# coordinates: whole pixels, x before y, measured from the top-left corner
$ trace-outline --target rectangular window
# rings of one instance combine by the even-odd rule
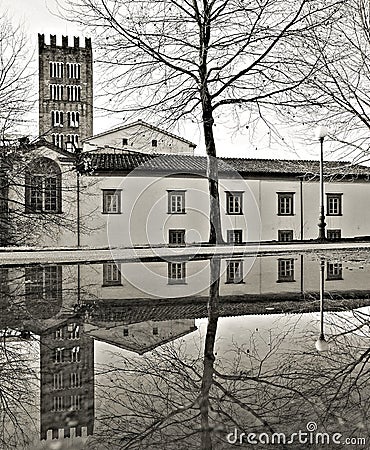
[[[128,328],[123,328],[123,336],[125,337],[129,336],[129,332]]]
[[[169,262],[168,265],[168,283],[171,284],[185,284],[186,282],[186,267],[185,262]]]
[[[73,362],[80,362],[81,360],[80,347],[78,346],[71,348],[70,359],[70,361]]]
[[[62,327],[59,328],[54,331],[54,339],[57,340],[62,340],[63,338],[63,332],[64,328]]]
[[[26,299],[34,300],[38,300],[43,297],[44,283],[43,272],[42,268],[36,267],[25,268],[25,293]]]
[[[70,387],[72,388],[76,388],[81,387],[81,379],[80,372],[74,372],[70,373]]]
[[[278,241],[282,242],[286,242],[294,240],[293,239],[293,230],[278,230]]]
[[[243,282],[243,261],[239,260],[233,260],[231,261],[227,261],[226,279],[226,283],[229,283],[238,284]]]
[[[278,197],[278,215],[294,215],[294,193],[277,193]]]
[[[54,145],[60,148],[63,148],[64,140],[64,135],[59,133],[52,133],[52,141],[53,145]]]
[[[336,262],[328,262],[327,265],[327,280],[341,280],[343,279],[342,274],[342,263]]]
[[[290,282],[295,281],[294,278],[294,261],[293,257],[288,259],[279,259],[278,262],[278,282]]]
[[[65,347],[61,348],[60,347],[55,349],[54,358],[54,362],[57,363],[63,363],[65,360]]]
[[[110,286],[121,285],[121,275],[120,266],[115,263],[104,263],[103,266],[103,286]]]
[[[156,327],[153,327],[153,335],[158,335],[158,327],[154,326]]]
[[[61,192],[61,180],[59,176],[50,176],[32,175],[30,174],[26,176],[25,197],[25,204],[26,212],[35,213],[57,213],[61,212],[62,203]]]
[[[122,144],[123,146],[127,146],[128,144],[128,138],[122,138]]]
[[[121,212],[121,191],[119,190],[103,190],[103,213],[108,214],[120,214]]]
[[[80,410],[81,406],[81,396],[79,395],[71,395],[70,398],[71,406],[70,404],[70,409],[73,410]]]
[[[152,147],[157,147],[158,143],[157,140],[153,139],[152,142]]]
[[[78,111],[68,111],[67,114],[67,120],[68,126],[74,128],[78,128],[79,126],[80,120],[80,116]]]
[[[62,293],[62,266],[46,266],[44,267],[27,267],[25,270],[25,294],[27,299],[40,301],[42,298],[46,301],[53,300],[57,300],[61,299]]]
[[[185,191],[175,191],[170,190],[172,191],[168,191],[168,213],[171,214],[185,214]]]
[[[43,286],[44,299],[49,300],[56,300],[61,299],[62,293],[62,266],[48,266],[41,268],[43,271],[43,276],[44,288]]]
[[[326,194],[327,198],[327,215],[342,215],[342,194]]]
[[[63,411],[64,409],[64,397],[60,396],[56,396],[54,397],[53,398],[53,411]]]
[[[179,229],[181,230],[169,230],[169,244],[172,245],[185,245],[185,230],[183,229]]]
[[[63,127],[64,114],[63,111],[53,110],[51,112],[51,116],[52,126],[57,127]]]
[[[243,214],[243,192],[226,192],[226,204],[227,214],[237,215],[239,214]]]
[[[327,232],[327,238],[328,240],[332,240],[341,239],[341,230],[339,229],[328,229]]]
[[[69,323],[67,326],[67,339],[72,340],[76,340],[80,338],[80,332],[79,325],[76,323]]]
[[[57,195],[58,191],[57,180],[55,177],[49,177],[44,179],[44,211],[47,212],[53,212],[57,211],[58,207],[58,200]]]
[[[55,390],[59,390],[63,389],[63,372],[57,372],[59,373],[54,373],[53,378],[53,389]]]
[[[227,230],[227,243],[230,244],[241,244],[243,241],[243,230]]]
[[[67,141],[67,143],[71,143],[75,148],[78,148],[79,142],[79,135],[77,134],[68,134],[66,135]]]
[[[42,212],[43,208],[43,177],[34,175],[29,178],[29,187],[28,198],[29,208],[34,212]]]

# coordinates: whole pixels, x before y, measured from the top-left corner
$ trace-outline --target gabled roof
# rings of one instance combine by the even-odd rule
[[[207,159],[201,156],[171,155],[163,155],[132,153],[109,154],[103,153],[91,153],[92,162],[95,172],[111,173],[118,172],[130,172],[136,169],[148,174],[153,173],[166,173],[170,172],[188,174],[197,174],[204,175],[206,171]],[[275,176],[314,177],[318,176],[320,165],[319,161],[306,160],[254,159],[232,158],[219,158],[219,173],[230,174],[237,172],[242,175],[255,176]],[[370,179],[370,167],[359,165],[353,165],[349,162],[324,161],[324,172],[326,176],[332,176],[336,178],[352,178]]]
[[[116,339],[115,338],[114,332],[112,332],[112,327],[109,327],[109,336],[104,336],[96,334],[90,330],[87,330],[87,334],[95,339],[95,340],[107,343],[119,348],[137,353],[137,354],[142,355],[157,348],[175,340],[185,336],[190,333],[198,329],[195,327],[191,329],[190,328],[181,332],[173,334],[156,342],[143,342],[132,340],[125,340],[124,338]],[[96,325],[99,327],[99,331],[104,327],[100,325]],[[118,328],[122,325],[117,325]]]
[[[9,145],[9,146],[0,147],[1,150],[9,151],[10,150],[18,150],[18,149],[27,153],[41,148],[44,147],[57,153],[64,157],[75,159],[75,154],[59,147],[46,140],[46,139],[41,138],[36,141],[32,142],[24,142],[20,144],[13,146]]]
[[[27,148],[31,150],[36,149],[41,147],[45,147],[58,153],[63,156],[70,157],[68,158],[73,158],[75,157],[74,153],[70,152],[55,145],[45,139],[41,138],[42,139],[39,139],[35,142],[28,144],[26,144]]]
[[[196,144],[192,143],[192,142],[185,139],[167,131],[155,126],[141,120],[137,120],[137,121],[119,126],[105,131],[95,135],[86,138],[81,142],[88,142],[96,138],[108,135],[115,132],[128,129],[140,125],[150,129],[156,132],[158,132],[181,141],[195,148]]]

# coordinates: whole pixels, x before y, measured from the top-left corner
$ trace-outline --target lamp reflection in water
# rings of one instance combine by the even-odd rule
[[[325,258],[322,257],[320,263],[320,334],[315,344],[316,349],[320,352],[324,352],[329,350],[329,346],[325,338],[324,331],[324,282],[325,262]]]

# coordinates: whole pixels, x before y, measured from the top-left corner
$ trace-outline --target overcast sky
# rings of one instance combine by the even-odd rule
[[[55,0],[1,0],[1,9],[6,10],[16,23],[23,22],[27,31],[34,35],[35,43],[37,38],[37,33],[54,34],[81,34],[75,24],[70,23],[60,18],[56,17],[57,7]]]
[[[267,158],[297,158],[297,156],[304,158],[316,159],[316,149],[312,146],[305,148],[302,143],[301,138],[293,132],[290,127],[280,127],[279,130],[289,143],[295,147],[295,151],[290,149],[288,150],[286,145],[279,144],[270,140],[267,129],[262,127],[251,142],[245,130],[237,133],[233,132],[227,132],[225,128],[219,125],[215,130],[218,147],[218,155],[223,156],[245,157],[254,158],[258,157]],[[37,33],[45,33],[47,42],[49,42],[49,34],[57,34],[57,43],[61,43],[61,35],[70,35],[70,40],[73,35],[82,37],[87,35],[74,24],[57,17],[57,5],[56,0],[0,0],[0,12],[7,11],[15,24],[23,23],[25,30],[29,34],[34,53],[35,68],[37,68]],[[97,133],[121,124],[124,120],[123,116],[112,116],[108,118],[102,118],[98,111],[94,112],[94,132]],[[197,144],[197,153],[204,154],[204,148],[197,128],[186,126],[172,132],[177,132],[187,139]],[[37,110],[33,115],[33,125],[37,136]]]

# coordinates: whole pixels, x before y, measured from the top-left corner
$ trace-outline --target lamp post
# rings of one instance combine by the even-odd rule
[[[76,197],[77,209],[77,247],[80,247],[80,175],[81,153],[81,149],[77,147],[74,143],[70,141],[66,143],[66,150],[74,154],[75,158],[75,165],[77,180],[76,187],[77,193],[76,191],[77,199]]]
[[[329,346],[325,338],[324,331],[324,281],[325,263],[325,259],[321,257],[320,266],[320,334],[315,344],[316,349],[320,352],[324,352],[329,350]]]
[[[323,149],[324,139],[328,134],[328,130],[326,126],[318,126],[315,133],[316,137],[320,142],[320,213],[318,226],[319,228],[319,234],[318,239],[322,241],[326,239],[325,227],[326,227],[325,219],[324,200],[324,189],[323,168],[324,158]]]
[[[66,149],[70,152],[74,154],[75,160],[75,168],[77,176],[77,213],[77,246],[80,247],[81,243],[81,223],[80,200],[80,175],[91,175],[94,171],[94,167],[93,169],[90,156],[87,152],[83,152],[81,148],[76,146],[73,142],[67,142]]]

